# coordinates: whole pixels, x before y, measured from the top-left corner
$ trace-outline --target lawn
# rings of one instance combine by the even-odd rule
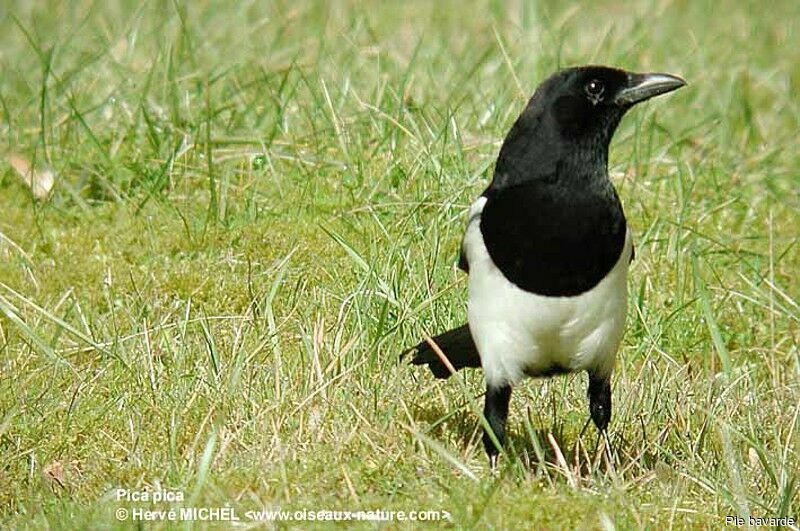
[[[800,3],[743,1],[529,2],[322,2],[95,2],[5,1],[0,9],[0,526],[5,528],[228,527],[232,522],[133,522],[133,510],[233,507],[241,527],[328,527],[319,521],[262,523],[248,511],[426,511],[450,528],[722,528],[728,518],[800,517]],[[610,171],[634,233],[637,254],[631,270],[628,325],[613,382],[612,453],[605,452],[592,425],[581,433],[588,416],[585,375],[527,381],[516,389],[509,419],[510,443],[497,475],[492,477],[480,442],[481,373],[473,370],[443,383],[397,357],[406,346],[466,321],[466,277],[455,267],[467,208],[488,183],[501,141],[537,84],[560,67],[588,63],[680,74],[690,86],[629,112],[611,145]],[[167,492],[183,501],[117,498]],[[362,527],[406,527],[396,520]]]

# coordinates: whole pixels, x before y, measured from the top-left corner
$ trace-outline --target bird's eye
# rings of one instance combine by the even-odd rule
[[[594,79],[585,84],[585,90],[588,96],[594,100],[598,100],[604,91],[604,86],[601,80]]]

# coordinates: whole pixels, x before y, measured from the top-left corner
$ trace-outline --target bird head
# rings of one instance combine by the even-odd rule
[[[578,177],[582,175],[605,175],[609,143],[622,117],[631,107],[650,98],[676,90],[687,83],[680,77],[662,73],[635,73],[604,66],[583,66],[561,70],[540,84],[512,128],[505,140],[499,156],[492,188],[504,187],[540,178],[552,180],[565,171]]]
[[[634,73],[614,68],[599,66],[585,66],[562,70],[548,79],[538,88],[529,105],[534,113],[544,110],[550,112],[557,128],[563,135],[570,137],[578,137],[586,135],[598,135],[610,139],[621,117],[634,105],[659,95],[678,89],[686,84],[684,80],[674,75],[661,73]]]

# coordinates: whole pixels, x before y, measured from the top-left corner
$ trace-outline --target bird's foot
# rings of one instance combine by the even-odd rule
[[[607,459],[609,467],[613,470],[615,467],[615,455],[614,450],[609,437],[607,430],[602,430],[602,435],[604,442],[604,447],[605,455]]]

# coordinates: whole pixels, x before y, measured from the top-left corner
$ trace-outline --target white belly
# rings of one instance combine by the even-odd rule
[[[470,330],[479,352],[487,383],[494,385],[515,384],[525,376],[543,374],[555,370],[573,371],[593,370],[601,377],[609,375],[613,369],[616,354],[623,335],[627,309],[627,274],[632,244],[628,233],[620,258],[606,277],[590,290],[573,297],[549,297],[529,293],[512,284],[491,261],[480,231],[478,215],[487,199],[481,197],[473,206],[463,245],[469,264],[469,292],[468,313]]]

